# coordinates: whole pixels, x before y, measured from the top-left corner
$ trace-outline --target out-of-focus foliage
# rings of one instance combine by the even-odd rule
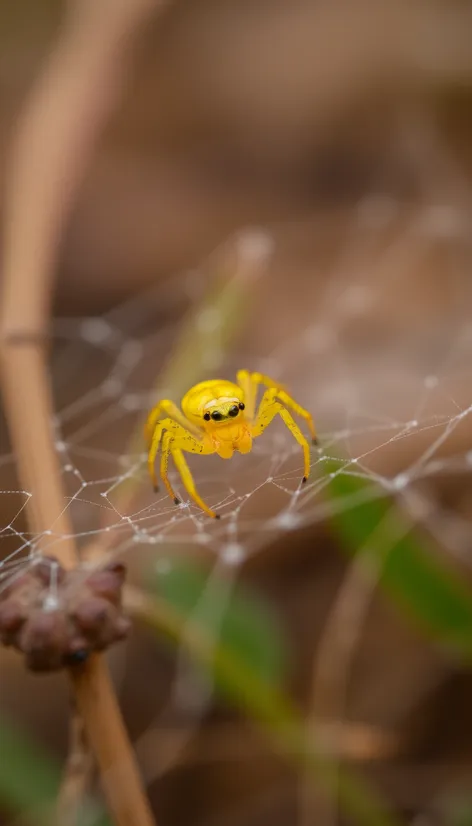
[[[334,529],[342,540],[342,545],[352,557],[363,560],[367,573],[378,570],[378,583],[412,619],[430,635],[431,639],[469,664],[472,664],[472,588],[453,566],[448,558],[441,554],[425,536],[421,538],[408,522],[400,504],[357,474],[354,464],[349,474],[349,461],[337,462],[330,461],[321,463],[329,479],[327,490],[334,501],[342,502],[342,507],[334,507],[331,521]]]
[[[195,610],[195,599],[203,584],[201,579],[193,572],[184,570],[184,566],[171,584],[167,596],[160,593],[155,600],[142,597],[140,615],[159,634],[184,647],[215,685],[219,692],[265,729],[271,740],[284,754],[301,767],[305,767],[314,785],[320,785],[329,795],[337,795],[344,813],[361,826],[399,826],[400,822],[376,790],[350,770],[339,769],[327,752],[323,752],[317,740],[315,731],[310,730],[288,697],[273,680],[273,664],[267,669],[267,663],[261,667],[261,661],[255,664],[255,638],[259,637],[258,643],[272,649],[271,660],[274,655],[274,643],[268,635],[269,627],[263,611],[253,603],[251,610],[251,622],[239,615],[248,599],[237,598],[233,615],[230,601],[227,607],[226,618],[221,624],[220,637],[216,636],[217,628],[202,611]]]
[[[0,719],[0,806],[20,815],[22,823],[40,826],[50,826],[53,819],[61,777],[61,769],[55,760],[36,744],[15,724],[4,715]],[[76,826],[110,826],[109,821],[98,811],[98,807],[85,800]]]
[[[209,574],[203,567],[189,561],[176,559],[169,562],[169,569],[159,577],[156,586],[160,595],[183,616],[187,617],[190,625],[196,624],[209,641],[214,640],[215,652],[221,648],[251,672],[255,678],[274,686],[282,686],[286,672],[286,651],[283,629],[276,615],[262,599],[249,591],[245,587],[217,568]]]

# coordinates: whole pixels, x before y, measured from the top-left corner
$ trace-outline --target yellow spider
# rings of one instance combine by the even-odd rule
[[[253,439],[259,436],[278,413],[302,448],[304,457],[304,474],[302,482],[306,482],[310,471],[310,445],[287,408],[292,410],[305,419],[311,434],[313,443],[316,444],[316,434],[312,418],[308,411],[295,402],[280,384],[264,375],[241,370],[237,374],[237,384],[224,380],[214,380],[204,381],[191,388],[182,399],[182,412],[171,400],[162,400],[149,413],[145,429],[145,434],[149,448],[148,467],[155,491],[159,490],[154,462],[161,447],[161,476],[169,494],[176,504],[180,503],[173,490],[167,475],[169,453],[171,454],[188,493],[204,512],[213,518],[220,517],[208,507],[198,494],[190,471],[182,451],[206,455],[216,453],[225,460],[231,458],[235,450],[247,454],[252,448]],[[259,384],[267,387],[262,398],[256,415],[256,399]]]

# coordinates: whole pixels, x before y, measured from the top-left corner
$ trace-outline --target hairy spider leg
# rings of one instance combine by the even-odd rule
[[[175,504],[180,504],[180,500],[176,495],[168,478],[168,461],[172,443],[174,439],[172,431],[166,431],[163,436],[161,446],[161,451],[160,474],[169,495]]]
[[[297,424],[289,412],[277,398],[281,394],[276,387],[266,390],[260,404],[256,420],[252,429],[253,437],[258,438],[278,413],[297,441],[302,447],[304,458],[304,475],[302,481],[306,482],[310,472],[310,445]]]
[[[175,447],[171,444],[170,448],[173,459],[182,479],[182,481],[186,490],[190,496],[201,509],[211,517],[213,518],[220,519],[219,515],[209,508],[199,495],[196,489],[193,477],[181,449]]]
[[[317,445],[317,439],[316,432],[312,416],[308,411],[297,403],[288,393],[283,385],[263,374],[256,372],[250,373],[244,370],[238,372],[238,381],[246,394],[245,386],[242,382],[250,384],[252,388],[249,392],[249,396],[253,401],[254,406],[258,387],[261,384],[274,391],[274,398],[276,397],[287,407],[305,419],[311,435],[313,443]],[[252,414],[248,416],[250,420],[254,419],[254,407]]]
[[[237,381],[242,390],[244,395],[245,411],[246,418],[251,422],[254,420],[256,403],[257,387],[251,380],[251,374],[246,370],[239,370],[237,374]]]
[[[155,467],[155,462],[162,436],[165,431],[170,431],[174,433],[174,437],[178,438],[181,446],[186,445],[184,449],[196,453],[204,453],[213,452],[213,449],[209,451],[208,446],[204,442],[197,439],[184,427],[170,418],[166,418],[158,422],[154,430],[148,457],[148,467],[155,492],[159,489]]]
[[[250,372],[246,370],[240,370],[237,374],[237,380],[243,391],[245,396],[246,412],[246,416],[250,421],[254,421],[256,412],[256,406],[258,387],[262,384],[270,388],[284,389],[282,385],[265,375],[255,372]]]
[[[183,455],[182,451],[207,455],[215,452],[212,442],[205,440],[198,440],[178,423],[169,418],[158,423],[155,429],[148,461],[149,470],[155,491],[159,490],[155,468],[157,452],[161,443],[161,459],[160,470],[162,479],[170,496],[177,505],[180,501],[175,493],[168,478],[168,457],[172,455],[183,482],[185,488],[193,500],[212,518],[220,518],[203,501],[196,490],[195,484],[192,475]]]
[[[164,422],[167,420],[163,420],[155,426],[148,455],[148,469],[155,493],[159,490],[159,486],[155,466],[155,462],[159,447],[162,435],[165,429]],[[170,419],[166,421],[171,421]]]
[[[198,428],[187,419],[177,405],[170,400],[164,399],[159,402],[149,413],[145,426],[145,437],[148,445],[151,443],[156,425],[160,419],[169,417],[174,420],[191,433],[198,438],[200,434]]]

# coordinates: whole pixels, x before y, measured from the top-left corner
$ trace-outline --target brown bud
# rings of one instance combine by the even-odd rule
[[[22,607],[19,602],[18,602],[12,598],[1,603],[0,604],[0,633],[9,637],[11,635],[19,629],[25,620],[25,618]]]
[[[78,626],[86,635],[97,631],[106,621],[110,608],[109,603],[103,598],[90,597],[78,605],[74,612],[74,617]]]
[[[7,599],[3,593],[0,602],[0,641],[7,645],[13,645],[24,653],[27,666],[33,671],[52,671],[83,663],[92,651],[103,650],[116,641],[124,638],[128,632],[130,623],[121,613],[121,591],[125,576],[125,567],[120,563],[114,562],[90,574],[80,568],[67,572],[54,559],[43,558],[30,567],[21,577],[14,579],[9,586]],[[53,601],[47,599],[51,584],[57,589],[53,610],[46,610]]]
[[[37,611],[30,618],[23,628],[19,640],[20,649],[25,653],[28,666],[33,670],[41,671],[58,669],[62,664],[63,656],[68,644],[66,623],[64,615],[60,611],[49,612]]]
[[[126,575],[126,568],[124,564],[120,562],[116,561],[111,561],[105,566],[104,570],[114,573],[118,576],[121,577],[121,581],[124,582]]]
[[[12,580],[12,582],[4,587],[2,591],[2,602],[6,600],[13,594],[17,593],[25,588],[29,584],[31,584],[31,574],[29,570],[20,576],[15,576]]]
[[[87,583],[89,587],[95,595],[102,597],[115,605],[119,604],[121,600],[121,590],[125,576],[125,571],[124,566],[116,564],[105,569],[95,572],[88,578]]]
[[[128,617],[122,616],[118,616],[114,624],[115,636],[116,639],[119,640],[125,639],[129,632],[131,626],[131,622]]]
[[[75,666],[83,663],[89,658],[90,650],[86,640],[82,637],[76,636],[69,642],[68,649],[65,653],[63,659],[63,663],[68,666]]]
[[[31,569],[37,579],[45,586],[49,586],[54,577],[58,584],[62,583],[66,575],[65,571],[59,563],[52,557],[44,557]]]

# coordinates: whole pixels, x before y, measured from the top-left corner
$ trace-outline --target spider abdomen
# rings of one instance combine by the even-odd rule
[[[204,413],[208,410],[211,416],[211,412],[216,412],[221,414],[221,419],[226,418],[230,408],[242,400],[242,393],[241,388],[231,382],[224,380],[210,380],[212,381],[203,382],[190,389],[182,400],[182,409],[185,415],[192,421],[202,426]],[[212,422],[220,421],[222,420],[213,417]]]

